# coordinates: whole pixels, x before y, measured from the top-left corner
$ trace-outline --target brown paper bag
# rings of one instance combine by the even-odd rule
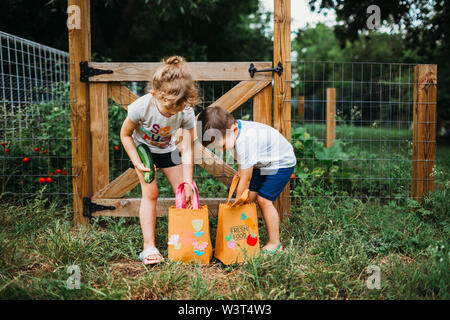
[[[212,246],[210,237],[208,209],[207,206],[200,206],[199,201],[198,190],[195,181],[191,184],[184,182],[177,187],[176,202],[176,206],[169,207],[168,228],[168,257],[173,260],[188,263],[194,261],[204,264],[208,264],[212,256]],[[184,183],[192,186],[194,190],[193,209],[184,209]]]
[[[246,256],[258,256],[260,251],[257,214],[256,203],[249,203],[249,192],[248,188],[233,204],[230,204],[230,200],[238,184],[239,178],[235,178],[231,184],[227,204],[219,204],[218,224],[217,229],[215,251],[215,257],[222,261],[226,265],[243,262]]]

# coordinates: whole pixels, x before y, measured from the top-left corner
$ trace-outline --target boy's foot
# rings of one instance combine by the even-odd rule
[[[159,263],[164,261],[163,257],[156,247],[149,247],[142,252],[140,253],[139,258],[145,265]]]
[[[262,249],[263,253],[271,253],[275,254],[282,251],[283,249],[281,242],[277,242],[279,243],[273,243],[275,244],[270,243],[266,244]]]

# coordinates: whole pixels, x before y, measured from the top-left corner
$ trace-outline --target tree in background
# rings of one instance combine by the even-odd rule
[[[438,104],[437,111],[439,122],[450,119],[450,66],[447,62],[450,52],[449,35],[450,37],[450,1],[442,0],[412,0],[394,1],[372,0],[310,0],[309,5],[313,11],[320,11],[324,9],[334,9],[337,17],[337,23],[334,28],[334,32],[342,48],[348,46],[347,42],[361,42],[361,36],[368,40],[373,41],[373,31],[368,30],[366,24],[368,17],[367,8],[371,5],[379,5],[381,17],[384,27],[390,27],[393,31],[398,30],[398,32],[392,32],[387,37],[390,42],[383,45],[390,47],[394,45],[390,41],[399,41],[403,44],[404,48],[398,56],[393,58],[390,62],[429,63],[438,64]],[[350,46],[348,50],[358,50],[357,46]],[[374,49],[379,48],[372,46]]]
[[[270,61],[272,56],[272,43],[270,37],[266,37],[266,27],[271,15],[259,12],[259,0],[244,1],[238,0],[129,0],[125,1],[113,0],[91,0],[91,13],[92,51],[94,59],[116,61],[158,61],[161,57],[175,54],[184,55],[188,61],[236,61],[243,60]],[[67,0],[2,0],[0,4],[0,30],[66,51],[68,50],[68,35],[66,26],[67,12]]]

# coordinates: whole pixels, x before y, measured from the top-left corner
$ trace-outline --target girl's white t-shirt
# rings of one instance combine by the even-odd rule
[[[136,100],[128,106],[128,116],[133,123],[138,124],[138,126],[133,132],[132,137],[136,146],[143,143],[150,147],[151,152],[156,153],[166,153],[174,151],[176,148],[174,138],[172,135],[178,128],[189,129],[194,128],[195,116],[194,111],[192,107],[187,107],[182,111],[170,117],[167,117],[161,114],[156,104],[156,99],[149,93]]]

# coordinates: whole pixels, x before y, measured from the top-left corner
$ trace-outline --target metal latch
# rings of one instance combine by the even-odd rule
[[[96,69],[88,66],[88,61],[84,61],[80,62],[80,81],[83,82],[88,82],[90,77],[103,74],[112,74],[113,70]]]
[[[281,76],[283,69],[282,63],[280,62],[279,62],[276,68],[267,69],[259,70],[255,67],[253,63],[251,63],[248,71],[249,71],[251,77],[253,78],[255,73],[258,72],[275,72],[280,76]]]
[[[97,211],[108,210],[114,210],[117,209],[113,206],[106,206],[98,204],[91,202],[91,198],[87,197],[83,197],[83,216],[88,218],[92,218],[92,213]]]

